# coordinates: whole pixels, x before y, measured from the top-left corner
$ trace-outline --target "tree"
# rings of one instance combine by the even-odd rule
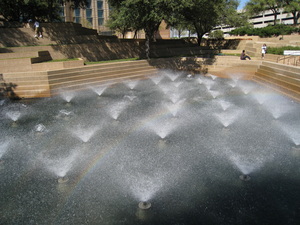
[[[25,4],[24,0],[1,0],[0,3],[0,15],[1,15],[8,21],[19,21],[21,17],[22,13],[22,7],[23,9]]]
[[[145,31],[146,39],[146,55],[149,59],[150,49],[150,42],[155,40],[155,34],[158,30],[161,23],[164,17],[164,11],[167,7],[167,2],[169,1],[163,0],[109,0],[109,2],[113,8],[119,12],[127,12],[123,17],[118,16],[117,18],[124,21],[122,22],[117,22],[120,24],[126,24],[127,27],[130,23],[133,30],[142,29]]]
[[[110,18],[107,23],[106,25],[112,30],[114,30],[122,34],[123,38],[125,38],[126,33],[134,28],[133,27],[134,24],[130,22],[133,20],[132,15],[132,14],[127,12],[128,10],[128,8],[122,7],[118,8],[113,8],[110,13]]]
[[[245,18],[241,17],[236,10],[239,3],[235,0],[185,0],[180,3],[184,6],[180,8],[179,12],[187,23],[192,24],[196,31],[198,40],[198,44],[200,45],[203,35],[211,31],[215,27],[222,24],[231,25],[235,26],[245,21]]]
[[[216,30],[209,33],[209,38],[214,39],[222,39],[224,35],[224,32],[221,30]]]
[[[67,2],[72,2],[74,7],[85,7],[89,1],[86,0],[0,0],[0,13],[4,18],[5,20],[10,21],[20,21],[20,19],[30,19],[37,18],[43,21],[51,22],[59,19],[59,13],[61,5]]]
[[[246,11],[250,16],[258,14],[267,10],[271,10],[273,12],[274,16],[274,25],[276,25],[277,19],[277,14],[278,14],[280,9],[282,6],[282,0],[251,0],[247,3],[246,7]]]
[[[298,22],[299,17],[300,19],[300,0],[283,0],[284,4],[284,8],[286,12],[292,13],[293,17],[293,22],[295,26]]]

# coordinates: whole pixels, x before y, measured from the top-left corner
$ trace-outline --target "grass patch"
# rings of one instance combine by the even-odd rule
[[[41,63],[45,63],[58,62],[73,61],[80,60],[77,58],[71,58],[69,59],[57,59],[43,62]]]
[[[8,58],[0,59],[1,60],[5,60],[18,59],[27,59],[32,57],[20,57],[18,58]],[[0,54],[1,54],[1,53],[0,52]]]
[[[222,56],[240,56],[240,54],[238,53],[220,53],[215,55]]]
[[[300,50],[300,47],[296,46],[285,46],[281,47],[268,47],[267,52],[268,53],[270,54],[283,55],[284,50]]]
[[[104,63],[111,63],[115,62],[130,61],[139,60],[139,58],[129,58],[125,59],[121,59],[111,60],[101,61],[89,62],[85,62],[85,65],[99,64]]]
[[[38,47],[53,46],[59,46],[59,44],[46,44],[44,45],[31,45],[17,46],[8,46],[0,47],[0,49],[15,48],[20,48],[29,47],[27,48],[32,47]]]

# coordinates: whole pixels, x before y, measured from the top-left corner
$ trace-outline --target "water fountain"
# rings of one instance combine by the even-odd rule
[[[99,129],[98,127],[89,126],[85,128],[81,127],[82,126],[77,126],[77,127],[72,129],[70,132],[77,138],[85,143],[87,143],[94,135]]]
[[[206,79],[202,80],[202,81],[206,87],[208,91],[209,90],[210,90],[215,83],[213,80],[209,79]]]
[[[164,76],[150,76],[149,79],[151,79],[156,85],[159,84],[163,77]]]
[[[107,111],[110,116],[115,120],[117,120],[122,112],[129,106],[129,102],[125,101],[122,101],[114,103],[107,108]]]
[[[7,149],[8,151],[9,141],[4,141],[6,142],[0,143],[0,163],[3,163],[2,156],[6,153]]]
[[[223,111],[225,111],[230,107],[233,105],[231,103],[227,101],[222,99],[218,99],[218,101],[217,101],[220,106],[222,107]]]
[[[125,80],[124,82],[131,90],[135,88],[139,82],[139,80]]]
[[[239,87],[242,91],[243,93],[247,95],[248,94],[256,87],[252,84],[250,83],[248,83],[242,82],[244,83],[239,83]]]
[[[237,74],[230,79],[225,79],[197,74],[188,78],[186,73],[162,71],[155,75],[135,82],[131,80],[110,85],[97,86],[76,92],[64,92],[59,96],[49,99],[29,100],[18,102],[3,101],[0,105],[0,121],[1,133],[0,140],[1,180],[0,184],[1,204],[0,224],[108,224],[141,225],[164,224],[203,224],[207,225],[222,224],[287,224],[296,225],[299,221],[298,205],[300,180],[300,155],[299,144],[300,104],[249,81],[244,80]],[[10,126],[13,120],[19,121],[17,127]]]
[[[150,208],[151,207],[151,203],[149,202],[139,202],[138,207],[141,209],[146,210]]]
[[[215,91],[209,90],[209,92],[212,96],[214,99],[220,95],[221,93],[219,91]]]
[[[107,85],[95,86],[91,86],[90,88],[99,96],[101,96],[104,91],[108,88],[109,84],[105,84]]]
[[[233,111],[224,111],[220,113],[216,113],[215,116],[222,124],[224,127],[228,127],[230,125],[235,121],[239,119],[238,118],[241,113],[241,111],[239,110],[235,110]]]
[[[291,139],[296,146],[300,145],[300,131],[299,133],[300,127],[300,123],[290,124],[278,123],[278,127],[283,130],[287,137]]]
[[[71,101],[74,97],[76,95],[74,91],[62,91],[61,93],[61,97],[68,103],[72,102]]]
[[[72,152],[70,155],[65,158],[60,157],[59,159],[51,158],[43,158],[43,156],[40,157],[42,157],[41,160],[48,170],[54,173],[58,178],[57,182],[60,183],[65,183],[69,181],[69,179],[67,176],[67,174],[70,170],[74,164],[76,159],[79,157],[79,153],[77,152]]]
[[[176,117],[179,111],[183,106],[185,102],[185,99],[182,99],[174,103],[172,102],[171,104],[167,103],[166,104],[168,109],[174,117]]]

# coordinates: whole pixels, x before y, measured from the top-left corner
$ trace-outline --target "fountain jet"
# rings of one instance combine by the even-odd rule
[[[243,181],[248,181],[252,178],[248,175],[244,174],[240,175],[239,178]]]
[[[69,180],[69,178],[65,176],[63,177],[58,178],[58,183],[63,184],[63,183],[67,183]]]
[[[98,130],[100,128],[96,127],[90,127],[85,129],[80,127],[77,128],[72,131],[71,132],[78,138],[85,143],[87,143],[93,136]]]
[[[150,209],[151,205],[151,203],[150,202],[142,201],[140,203],[139,201],[138,207],[143,210],[145,210]]]
[[[63,92],[62,91],[61,96],[67,103],[70,103],[73,98],[75,97],[75,93],[70,91],[65,91],[67,92]]]
[[[224,112],[215,114],[216,118],[221,122],[224,127],[228,127],[230,125],[237,119],[240,114],[240,111],[235,111],[231,112],[225,111]]]
[[[99,96],[101,96],[108,86],[92,86],[91,89]]]
[[[125,80],[124,82],[126,86],[127,86],[132,90],[136,87],[139,82],[139,80]]]
[[[9,111],[11,112],[7,112],[6,115],[6,116],[12,120],[13,122],[17,122],[18,120],[21,116],[21,112],[17,111]]]

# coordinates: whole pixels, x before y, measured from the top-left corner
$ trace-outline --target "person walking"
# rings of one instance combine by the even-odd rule
[[[34,24],[35,30],[35,36],[34,37],[36,38],[41,37],[42,38],[43,37],[40,25],[40,23],[36,20]]]
[[[264,45],[261,47],[261,51],[262,55],[261,56],[263,60],[267,51],[267,45],[266,44],[262,44]]]

